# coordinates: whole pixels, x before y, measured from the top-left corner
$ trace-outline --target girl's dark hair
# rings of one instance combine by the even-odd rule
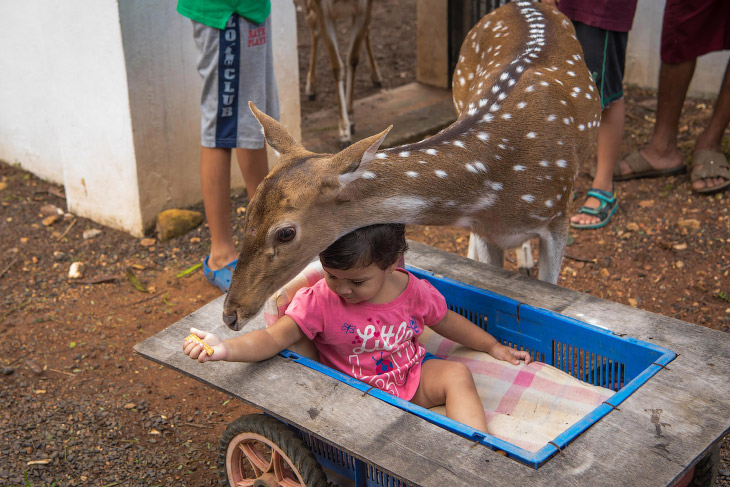
[[[322,265],[333,269],[346,270],[355,267],[365,267],[375,264],[381,269],[385,269],[398,261],[400,255],[408,249],[405,237],[405,224],[377,224],[360,228],[342,237],[318,255]]]

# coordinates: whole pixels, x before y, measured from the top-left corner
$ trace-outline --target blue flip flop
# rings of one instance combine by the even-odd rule
[[[229,289],[233,271],[237,263],[238,259],[233,261],[222,268],[217,270],[211,270],[208,265],[209,256],[207,256],[203,263],[204,274],[210,283],[220,289],[225,294]]]
[[[597,199],[602,203],[596,208],[582,206],[577,213],[580,213],[598,217],[600,221],[590,224],[582,224],[570,222],[570,227],[578,229],[595,229],[600,228],[608,224],[611,218],[618,208],[618,202],[616,193],[592,188],[587,191],[587,197],[593,197]]]

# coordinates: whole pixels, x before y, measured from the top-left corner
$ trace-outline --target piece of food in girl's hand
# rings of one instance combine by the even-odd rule
[[[206,342],[195,334],[193,333],[192,333],[185,338],[185,342],[190,341],[194,341],[201,344],[204,348],[205,351],[208,356],[211,356],[213,353],[213,348],[209,346]]]

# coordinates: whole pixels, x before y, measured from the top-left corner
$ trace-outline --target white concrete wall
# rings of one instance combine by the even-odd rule
[[[645,88],[657,89],[660,64],[661,29],[665,2],[658,0],[639,0],[632,28],[629,34],[626,63],[625,82],[631,85],[635,85]],[[688,96],[714,98],[718,95],[720,86],[730,55],[730,51],[710,53],[699,58],[693,79],[688,91]]]
[[[196,69],[197,57],[190,21],[175,12],[176,1],[114,0],[77,0],[73,2],[51,2],[47,0],[0,1],[0,159],[17,164],[45,179],[65,185],[69,211],[139,236],[162,209],[193,204],[201,200],[199,176],[200,80]],[[272,0],[276,75],[281,97],[282,121],[296,138],[300,138],[300,123],[295,10],[291,0]],[[233,164],[234,184],[242,187],[241,175]],[[270,157],[270,166],[277,162]]]

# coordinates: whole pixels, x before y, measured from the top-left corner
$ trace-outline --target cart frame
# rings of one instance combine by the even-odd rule
[[[715,446],[730,429],[730,336],[717,331],[555,286],[411,241],[406,260],[413,267],[501,295],[533,307],[544,309],[675,351],[679,356],[614,409],[537,470],[483,447],[475,447],[474,441],[449,431],[328,376],[281,356],[259,363],[209,363],[203,366],[181,354],[180,345],[192,326],[210,330],[224,337],[235,335],[221,321],[223,296],[134,347],[139,354],[237,397],[301,431],[306,443],[325,450],[322,463],[331,444],[349,458],[362,483],[374,475],[387,476],[383,486],[503,485],[526,481],[529,485],[673,485]],[[246,326],[245,331],[265,327],[261,313]]]

